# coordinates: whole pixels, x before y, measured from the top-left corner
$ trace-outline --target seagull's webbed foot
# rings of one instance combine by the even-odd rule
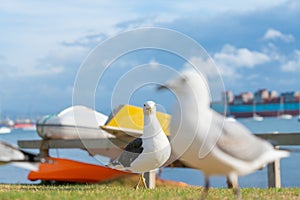
[[[144,188],[148,188],[146,182],[145,183],[144,173],[142,173],[141,176],[142,181]]]
[[[234,188],[233,190],[237,200],[242,200],[241,193],[239,188]]]
[[[141,176],[140,174],[139,179],[137,185],[135,187],[136,190],[140,188],[139,187],[141,180]]]
[[[145,181],[144,174],[145,173],[141,173],[139,177],[139,179],[137,185],[135,187],[136,190],[139,189],[140,184],[142,181],[142,186],[143,184],[144,188],[147,188],[147,185]]]

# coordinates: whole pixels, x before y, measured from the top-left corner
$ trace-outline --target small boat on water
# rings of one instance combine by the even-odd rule
[[[35,122],[29,119],[17,119],[14,124],[13,127],[15,129],[21,129],[25,131],[29,131],[36,130],[36,127]]]
[[[255,113],[252,118],[254,121],[262,121],[265,119],[263,117],[258,115]]]
[[[228,121],[232,122],[236,122],[236,119],[232,116],[228,116],[228,118],[227,116],[225,120]]]
[[[298,118],[298,122],[300,122],[300,101],[299,99],[298,109],[299,107],[298,111],[299,113]]]
[[[25,131],[30,130],[36,130],[36,125],[33,123],[14,123],[16,124],[12,127],[15,129],[21,129]]]
[[[286,114],[284,108],[283,99],[281,96],[280,101],[280,109],[278,113],[278,117],[279,119],[288,120],[292,119],[293,116],[289,114]]]
[[[256,103],[254,100],[253,105],[253,114],[252,119],[255,121],[263,121],[264,118],[256,113]]]
[[[10,127],[10,128],[14,126],[15,122],[14,124],[14,121],[9,118],[5,118],[7,119],[2,119],[0,122],[1,125],[6,127]]]
[[[288,120],[292,119],[292,115],[288,114],[282,114],[278,116],[280,120],[281,119]]]
[[[0,125],[0,134],[7,134],[11,133],[11,129],[9,127],[3,126]]]

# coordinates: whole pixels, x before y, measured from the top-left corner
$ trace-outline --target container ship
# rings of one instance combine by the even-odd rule
[[[266,89],[260,89],[254,93],[248,92],[244,92],[238,95],[234,96],[231,91],[227,91],[222,94],[222,102],[213,102],[211,106],[218,112],[222,113],[226,113],[227,116],[231,116],[235,118],[262,117],[272,117],[276,116],[287,119],[291,118],[296,115],[300,116],[300,92],[296,91],[292,92],[286,92],[278,95],[276,91],[269,91]]]

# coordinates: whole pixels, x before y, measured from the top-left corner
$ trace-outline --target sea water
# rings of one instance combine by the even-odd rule
[[[300,132],[300,124],[297,117],[287,120],[276,118],[266,118],[262,121],[255,121],[252,119],[239,119],[238,121],[246,126],[254,133],[267,133],[276,132],[283,133],[294,132],[292,133]],[[283,187],[300,187],[300,153],[291,153],[291,157],[287,158],[281,159],[281,181]],[[204,185],[204,179],[203,175],[199,170],[180,168],[164,168],[159,175],[161,178],[166,179],[180,181],[193,185]],[[10,165],[0,166],[0,183],[16,183],[29,184],[40,183],[40,181],[29,181],[27,178],[29,171],[25,169],[20,168]],[[107,164],[104,162],[108,162],[108,159],[102,157],[101,162],[99,160],[89,156],[88,152],[78,149],[50,149],[50,155],[55,157],[66,158],[89,163],[98,164]],[[263,188],[267,187],[267,170],[265,166],[263,169],[248,175],[239,178],[239,183],[240,187],[256,187]],[[30,131],[14,130],[9,134],[4,134],[0,135],[0,140],[8,142],[17,145],[17,140],[27,140],[40,139],[35,131]],[[212,187],[226,187],[226,177],[210,177]],[[288,148],[300,149],[300,146],[288,146]],[[38,153],[38,150],[31,149],[27,150],[34,153]]]

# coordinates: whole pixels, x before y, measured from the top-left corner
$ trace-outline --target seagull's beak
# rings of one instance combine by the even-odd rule
[[[169,88],[165,85],[159,85],[157,88],[157,90],[162,90],[167,89]]]
[[[152,107],[147,108],[145,109],[151,113],[152,111]]]

